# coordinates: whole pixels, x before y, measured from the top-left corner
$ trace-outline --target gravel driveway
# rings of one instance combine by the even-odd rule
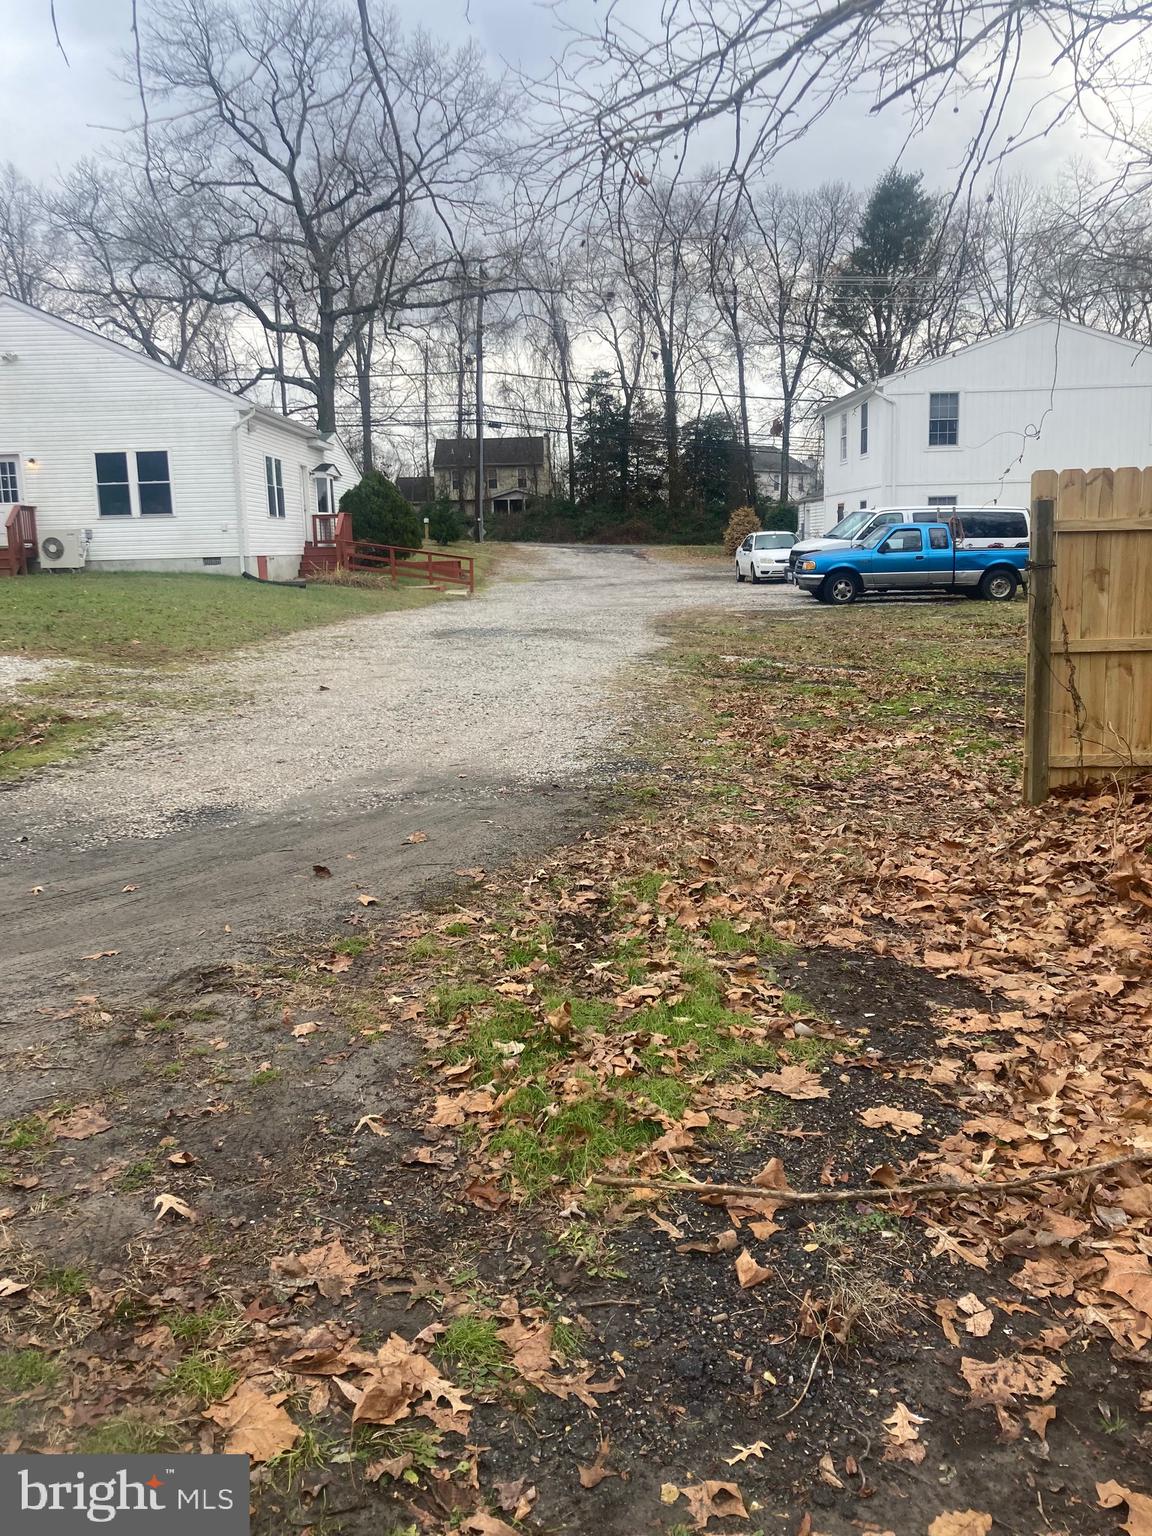
[[[604,769],[628,705],[621,674],[660,646],[656,622],[676,611],[699,607],[796,609],[807,601],[792,589],[739,587],[725,571],[679,567],[622,548],[556,547],[531,551],[523,565],[473,599],[451,599],[411,612],[350,621],[239,652],[204,675],[222,704],[167,725],[143,728],[71,766],[55,769],[0,796],[0,911],[15,953],[125,951],[125,933],[143,922],[155,947],[186,956],[191,929],[252,935],[274,924],[297,924],[332,910],[369,882],[384,898],[409,899],[430,879],[555,840],[586,815],[585,796],[607,777]],[[396,853],[412,830],[428,832],[427,847]],[[331,864],[343,881],[312,880],[311,863]],[[117,956],[98,969],[102,975],[126,963]],[[88,985],[92,977],[77,971],[68,984]]]

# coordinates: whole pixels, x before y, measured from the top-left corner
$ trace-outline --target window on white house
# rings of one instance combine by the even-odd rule
[[[487,487],[489,491],[495,491],[498,483],[498,478],[496,472],[488,472],[486,479]]]
[[[866,499],[862,499],[859,503],[859,509],[863,510],[867,509],[868,504]]]
[[[868,453],[869,431],[869,409],[868,402],[863,402],[860,408],[859,451],[862,457]]]
[[[14,505],[19,501],[18,478],[18,464],[16,458],[0,458],[0,505]]]
[[[172,515],[173,509],[168,454],[164,451],[142,451],[135,454],[140,516]]]
[[[526,469],[517,469],[517,485],[519,489],[526,489],[528,484],[528,477]]]
[[[959,397],[957,392],[932,392],[930,397],[928,446],[955,446],[958,442]]]
[[[269,516],[275,518],[285,518],[286,509],[282,461],[278,458],[265,455],[266,490]]]
[[[848,415],[845,411],[840,418],[840,462],[846,462],[848,455]]]
[[[458,493],[461,491],[461,476],[459,472],[453,472],[451,478],[451,483],[452,491]]]
[[[939,496],[928,496],[927,503],[930,506],[953,506],[957,505],[957,496],[937,495]]]
[[[128,457],[126,452],[95,453],[99,516],[132,516],[131,490],[129,478]]]

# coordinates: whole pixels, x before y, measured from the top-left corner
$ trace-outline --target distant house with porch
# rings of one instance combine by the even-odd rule
[[[549,444],[546,436],[484,438],[484,503],[486,516],[521,513],[529,501],[547,496],[553,490]],[[433,461],[436,497],[446,497],[462,503],[466,511],[475,507],[476,491],[477,443],[475,438],[437,439]]]
[[[128,349],[119,343],[10,298],[0,295],[0,575],[33,568],[241,572],[277,579],[297,576],[305,546],[330,530],[338,497],[359,479],[359,470],[340,439]]]
[[[395,484],[398,491],[416,510],[422,511],[436,499],[434,476],[405,476],[401,475],[396,477]]]

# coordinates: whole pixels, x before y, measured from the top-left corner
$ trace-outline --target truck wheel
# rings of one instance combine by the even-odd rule
[[[995,568],[986,572],[980,581],[979,588],[980,596],[986,600],[1000,602],[1011,601],[1015,596],[1018,585],[1018,579],[1015,571],[1010,568]]]
[[[860,584],[855,575],[849,571],[834,572],[826,578],[821,589],[821,598],[832,605],[843,606],[855,602],[861,594]]]

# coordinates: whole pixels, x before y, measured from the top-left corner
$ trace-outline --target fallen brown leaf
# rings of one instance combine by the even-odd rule
[[[735,1261],[735,1269],[739,1284],[742,1289],[749,1289],[772,1277],[773,1271],[769,1268],[762,1267],[751,1255],[745,1247]]]
[[[1095,1485],[1100,1507],[1108,1509],[1118,1508],[1123,1502],[1128,1505],[1128,1520],[1120,1527],[1131,1536],[1152,1536],[1152,1497],[1130,1490],[1114,1480]]]
[[[170,1213],[194,1223],[196,1219],[194,1211],[184,1200],[170,1193],[162,1193],[154,1198],[153,1204],[157,1212],[155,1220],[160,1221],[166,1214]]]
[[[973,1510],[945,1512],[935,1518],[928,1527],[928,1536],[986,1536],[993,1524],[993,1517],[989,1514]]]
[[[228,1399],[205,1410],[205,1416],[226,1430],[225,1454],[246,1454],[255,1462],[266,1462],[290,1450],[302,1432],[280,1405],[287,1393],[269,1397],[249,1380],[239,1384]]]
[[[283,1288],[298,1290],[313,1285],[327,1300],[338,1300],[349,1294],[356,1283],[367,1271],[367,1267],[353,1260],[338,1237],[303,1254],[274,1257],[270,1263],[270,1277],[274,1283]]]
[[[689,1506],[695,1527],[703,1530],[712,1518],[749,1518],[737,1485],[733,1483],[708,1480],[701,1483],[683,1487],[678,1490],[679,1496],[683,1497]]]
[[[112,1124],[99,1111],[90,1106],[82,1105],[77,1107],[67,1115],[57,1119],[49,1120],[48,1125],[58,1139],[84,1140],[108,1130]]]
[[[923,1117],[919,1112],[902,1110],[896,1107],[879,1105],[869,1107],[859,1112],[859,1119],[870,1128],[888,1128],[901,1133],[918,1134],[923,1128]]]

